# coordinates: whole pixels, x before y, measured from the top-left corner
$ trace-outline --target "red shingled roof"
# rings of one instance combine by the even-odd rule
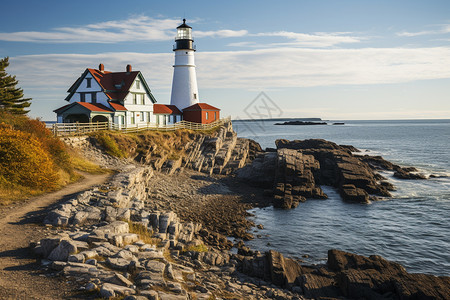
[[[197,103],[195,104],[190,106],[184,109],[183,110],[183,111],[187,111],[187,110],[191,111],[206,110],[210,110],[219,111],[221,110],[217,108],[206,103]]]
[[[122,105],[118,103],[112,102],[108,102],[115,111],[127,111],[127,109]]]
[[[91,111],[98,112],[105,112],[109,113],[113,112],[112,110],[104,105],[95,103],[95,104],[84,102],[73,102],[73,103],[66,105],[55,110],[54,111],[54,112],[59,113],[64,111],[76,105],[80,105],[87,109]]]
[[[126,96],[131,86],[139,73],[139,71],[125,72],[116,72],[102,71],[94,69],[88,68],[88,70],[104,90],[109,99],[119,100],[123,100]],[[118,88],[119,84],[121,86]]]
[[[90,111],[101,112],[112,112],[112,110],[105,106],[101,104],[95,104],[84,102],[74,102],[76,103],[90,110]]]
[[[156,114],[171,114],[180,115],[183,113],[174,105],[156,104],[154,104],[153,107],[153,113]]]

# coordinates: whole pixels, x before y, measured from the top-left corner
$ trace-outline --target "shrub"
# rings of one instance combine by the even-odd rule
[[[121,158],[126,156],[126,154],[121,150],[116,142],[111,136],[106,133],[102,132],[94,134],[94,135],[96,139],[105,150],[107,153],[113,156]]]
[[[53,162],[49,154],[42,145],[38,138],[29,133],[21,131],[15,130],[10,126],[3,123],[0,126],[0,177],[2,177],[2,181],[6,181],[11,184],[15,184],[43,190],[53,189],[57,186],[58,176]]]

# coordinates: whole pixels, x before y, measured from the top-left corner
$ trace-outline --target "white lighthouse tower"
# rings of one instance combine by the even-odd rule
[[[175,60],[172,86],[171,101],[170,105],[175,105],[180,111],[199,102],[199,99],[194,58],[195,46],[193,45],[192,28],[186,24],[186,20],[183,18],[183,24],[177,27],[177,33],[173,50],[175,53]]]

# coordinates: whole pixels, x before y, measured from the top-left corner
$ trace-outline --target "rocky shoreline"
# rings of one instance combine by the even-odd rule
[[[123,296],[129,299],[384,299],[450,299],[450,278],[408,273],[399,265],[377,256],[366,257],[337,250],[329,250],[327,265],[306,266],[273,250],[263,253],[246,248],[240,240],[251,239],[248,229],[255,225],[246,219],[249,207],[273,205],[284,208],[292,208],[308,198],[327,198],[319,186],[324,184],[337,187],[345,200],[368,203],[382,197],[389,197],[389,190],[395,188],[376,172],[381,169],[394,171],[399,178],[422,179],[415,170],[393,165],[381,158],[358,155],[357,149],[321,140],[293,141],[277,140],[277,149],[262,150],[254,141],[237,138],[230,123],[212,136],[196,135],[186,147],[186,156],[173,160],[152,155],[152,150],[138,156],[140,163],[123,162],[103,155],[90,139],[73,139],[67,142],[84,150],[105,165],[121,164],[121,171],[107,184],[85,192],[57,206],[46,216],[45,221],[51,234],[33,245],[49,275],[70,277],[79,287],[85,297],[114,297]],[[226,236],[235,236],[238,252],[230,251],[233,244]]]

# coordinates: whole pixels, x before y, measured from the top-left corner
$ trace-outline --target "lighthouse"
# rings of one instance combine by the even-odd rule
[[[195,66],[194,57],[195,47],[193,44],[192,31],[192,27],[188,26],[185,19],[183,19],[183,24],[177,27],[177,33],[173,50],[175,53],[175,60],[172,86],[171,99],[171,105],[175,105],[180,111],[195,104],[199,103],[199,99]]]

